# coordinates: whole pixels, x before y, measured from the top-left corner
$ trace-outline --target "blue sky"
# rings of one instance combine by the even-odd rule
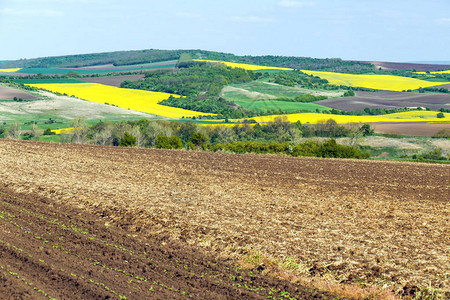
[[[438,60],[450,61],[450,0],[444,0],[264,0],[191,1],[171,0],[159,1],[145,0],[0,0],[0,60],[122,50],[157,49],[204,49],[246,55],[284,55],[318,57],[339,57],[345,59],[399,61],[425,61]]]

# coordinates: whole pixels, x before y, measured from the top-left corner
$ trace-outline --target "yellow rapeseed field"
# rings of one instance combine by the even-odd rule
[[[432,74],[450,74],[450,70],[446,70],[442,71],[434,71],[428,73]],[[418,74],[428,74],[425,72],[415,72]]]
[[[72,127],[68,127],[70,128],[66,128],[51,130],[51,131],[56,134],[66,133],[70,133],[74,128]]]
[[[380,122],[433,122],[447,120],[450,118],[450,113],[444,113],[446,119],[440,119],[436,116],[438,112],[434,111],[413,111],[409,112],[404,112],[384,115],[372,116],[359,116],[337,115],[330,114],[310,113],[289,114],[283,115],[276,115],[256,117],[251,118],[259,123],[269,122],[274,120],[277,117],[287,118],[291,122],[295,122],[299,121],[303,124],[308,123],[313,124],[317,124],[325,121],[331,119],[335,120],[338,124]],[[241,120],[233,120],[236,121],[243,121]]]
[[[20,68],[11,68],[9,69],[0,69],[0,72],[5,73],[9,73],[16,72],[22,69]]]
[[[326,79],[332,84],[337,85],[343,85],[347,86],[368,88],[372,89],[393,91],[414,90],[422,88],[446,84],[448,82],[431,82],[413,78],[390,75],[370,75],[350,74],[318,71],[300,70],[304,73]],[[272,67],[256,65],[229,62],[212,60],[194,60],[197,61],[201,61],[221,63],[234,68],[240,68],[253,71],[270,69],[292,71],[292,68],[288,68]],[[450,71],[443,71],[440,73],[450,73]]]
[[[99,103],[108,103],[123,108],[148,113],[170,118],[192,117],[202,115],[214,115],[206,113],[187,110],[179,108],[170,107],[158,104],[158,102],[169,98],[171,94],[165,93],[121,88],[94,83],[76,83],[72,84],[27,84],[30,86],[45,89],[50,91],[77,97],[86,100]],[[171,95],[175,97],[181,97],[177,95]]]
[[[240,68],[242,69],[254,71],[259,70],[266,70],[270,69],[275,70],[284,70],[291,71],[294,69],[288,68],[274,67],[255,65],[239,63],[235,63],[222,61],[210,60],[200,60],[194,59],[194,61],[200,61],[216,63],[221,63],[233,68]]]
[[[410,89],[414,90],[422,88],[440,85],[450,83],[448,82],[431,82],[413,78],[389,75],[367,75],[349,74],[329,72],[315,71],[303,70],[301,71],[307,74],[317,76],[321,78],[326,79],[332,84],[337,85],[343,85],[355,87],[361,87],[381,90],[396,91],[401,91]]]

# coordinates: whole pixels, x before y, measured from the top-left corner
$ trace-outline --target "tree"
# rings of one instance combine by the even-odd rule
[[[145,143],[145,140],[144,135],[143,135],[139,126],[134,126],[131,130],[130,132],[136,140],[136,143],[137,147],[143,147]]]
[[[171,147],[170,142],[168,137],[163,135],[160,135],[156,137],[155,142],[155,147],[159,149],[170,149]]]
[[[443,112],[441,112],[436,115],[438,119],[439,118],[445,118],[445,116]]]
[[[7,131],[7,137],[14,139],[20,139],[21,133],[21,126],[19,122],[13,122],[9,127]]]
[[[136,145],[136,138],[132,136],[132,135],[127,132],[125,132],[123,137],[120,140],[119,146],[126,147],[132,147]]]
[[[373,135],[374,132],[373,128],[372,130],[370,124],[364,124],[360,129],[361,133],[362,131],[363,136],[368,136]]]
[[[172,149],[182,149],[183,147],[182,141],[181,140],[178,136],[174,135],[173,135],[169,138],[169,142]]]
[[[86,138],[87,129],[87,125],[84,119],[85,118],[74,118],[71,123],[71,127],[73,127],[69,134],[71,135],[71,141],[74,143],[83,143]]]
[[[190,140],[195,146],[200,147],[204,145],[207,139],[206,138],[202,133],[198,132],[195,133],[190,136]]]
[[[55,135],[55,132],[52,131],[51,128],[47,128],[43,133],[44,136],[53,135]]]
[[[38,140],[40,136],[41,136],[43,131],[40,129],[39,128],[34,122],[31,126],[31,128],[30,137],[35,140]]]

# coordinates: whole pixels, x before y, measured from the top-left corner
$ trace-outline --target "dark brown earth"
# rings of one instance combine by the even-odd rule
[[[367,61],[365,62],[371,63],[375,65],[376,69],[379,69],[380,67],[384,70],[414,70],[422,72],[425,71],[429,71],[446,70],[450,69],[450,65],[441,65],[429,64],[407,63],[387,62],[371,61]]]
[[[415,93],[393,92],[365,92],[357,91],[355,97],[349,97],[324,100],[316,102],[314,103],[328,107],[346,111],[361,110],[367,107],[372,109],[377,108],[384,108],[389,109],[409,107],[428,107],[433,110],[437,110],[441,108],[450,109],[450,94],[430,93]]]
[[[100,218],[68,205],[56,204],[52,199],[31,195],[18,194],[4,187],[0,187],[0,291],[1,299],[169,299],[262,299],[272,296],[289,295],[298,299],[334,299],[329,294],[310,290],[287,282],[268,278],[259,274],[261,270],[240,270],[227,261],[216,259],[200,250],[187,245],[168,240],[168,236],[158,235],[148,238],[131,236],[119,228],[105,225]]]
[[[131,75],[115,76],[95,77],[87,77],[81,78],[79,79],[86,82],[97,83],[111,86],[120,87],[121,82],[128,80],[132,81],[136,81],[140,79],[142,79],[146,76],[143,74],[139,74],[137,75]]]
[[[445,129],[450,130],[450,123],[437,123],[415,122],[400,123],[396,122],[385,122],[381,123],[370,123],[372,128],[378,133],[387,133],[403,135],[410,136],[432,136],[440,130]]]
[[[0,100],[13,100],[15,96],[16,97],[19,98],[26,100],[31,100],[39,98],[29,93],[16,89],[0,85]]]
[[[445,88],[450,89],[450,84],[443,84],[445,85],[434,86],[434,88]]]

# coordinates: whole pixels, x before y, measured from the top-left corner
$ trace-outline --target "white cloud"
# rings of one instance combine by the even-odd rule
[[[276,22],[275,19],[271,18],[260,17],[256,16],[236,16],[231,18],[233,22],[234,20],[235,22],[254,23],[274,23]]]
[[[51,9],[17,9],[3,8],[5,9],[0,9],[0,15],[7,15],[17,17],[28,17],[32,16],[51,17],[59,17],[64,16],[64,12]]]
[[[309,1],[305,1],[287,0],[283,0],[279,2],[278,1],[278,5],[282,7],[291,8],[297,8],[310,7],[315,5],[315,2]]]

